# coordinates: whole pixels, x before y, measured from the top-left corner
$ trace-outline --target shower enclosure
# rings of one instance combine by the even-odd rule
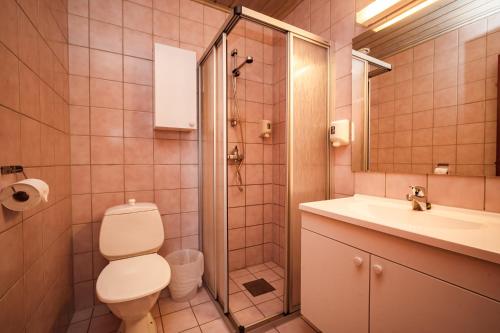
[[[328,42],[317,36],[285,23],[243,7],[236,7],[200,60],[199,65],[200,213],[200,246],[205,256],[204,283],[232,322],[240,328],[256,327],[276,318],[297,311],[300,307],[300,222],[299,203],[327,199],[329,195],[329,154],[328,143],[330,72]]]

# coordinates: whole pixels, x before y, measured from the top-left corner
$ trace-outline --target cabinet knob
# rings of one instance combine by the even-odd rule
[[[374,264],[372,267],[373,270],[375,274],[380,275],[381,275],[383,271],[383,267],[382,266],[378,264]]]
[[[356,267],[357,265],[358,267],[362,265],[363,261],[363,259],[361,257],[357,256],[355,257],[354,257],[353,261]]]
[[[189,122],[188,126],[189,124],[189,127],[194,127],[194,122]]]

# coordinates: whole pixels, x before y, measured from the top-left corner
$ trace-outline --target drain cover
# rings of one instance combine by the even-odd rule
[[[255,297],[275,290],[275,288],[264,279],[260,277],[260,279],[255,280],[244,283],[243,286]]]

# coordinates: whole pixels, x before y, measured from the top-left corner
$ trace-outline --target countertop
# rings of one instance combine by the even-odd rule
[[[483,211],[457,208],[438,205],[432,205],[432,209],[425,211],[415,211],[411,209],[411,203],[405,200],[400,200],[362,195],[356,195],[345,198],[305,203],[300,204],[299,209],[303,211],[315,214],[410,240],[500,264],[500,214]]]

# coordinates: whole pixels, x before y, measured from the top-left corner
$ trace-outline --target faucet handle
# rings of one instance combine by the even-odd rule
[[[410,196],[421,197],[419,198],[427,196],[426,195],[426,188],[423,186],[415,185],[411,185],[410,187],[409,185],[410,191],[410,192],[407,196],[407,198],[412,197]]]
[[[431,204],[427,201],[426,188],[422,186],[412,185],[413,186],[409,186],[410,190],[410,194],[409,192],[406,197],[408,201],[412,201],[412,205],[414,210],[426,210],[431,209]]]

